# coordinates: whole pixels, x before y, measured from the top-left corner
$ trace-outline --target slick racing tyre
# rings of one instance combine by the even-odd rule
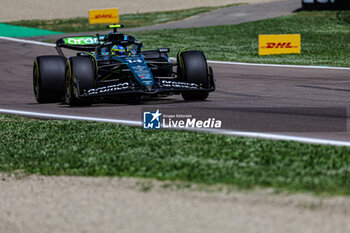
[[[90,57],[81,57],[71,57],[68,62],[69,67],[68,68],[66,76],[66,102],[71,106],[75,106],[92,105],[92,99],[81,99],[80,96],[82,94],[86,91],[90,89],[95,88],[95,83],[96,75],[94,67],[94,63]]]
[[[210,83],[208,71],[207,61],[203,52],[199,51],[187,51],[185,52],[181,52],[178,56],[178,61],[179,67],[178,71],[181,76],[183,81],[191,83],[194,83],[198,85],[202,88],[210,88]],[[196,92],[192,91],[190,92],[183,92],[182,95],[183,99],[187,101],[196,100],[204,100],[208,98],[209,92],[201,91]]]
[[[66,59],[60,56],[39,56],[34,60],[33,69],[33,85],[35,98],[38,103],[56,103],[64,100],[65,90],[65,79],[66,63]]]

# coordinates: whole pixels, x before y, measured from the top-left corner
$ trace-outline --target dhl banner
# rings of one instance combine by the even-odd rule
[[[89,10],[89,20],[90,24],[110,24],[119,23],[119,12],[118,8],[112,8],[110,9],[91,10]]]
[[[259,35],[259,55],[263,55],[284,54],[291,54],[295,53],[300,54],[301,52],[301,35],[299,34],[281,34],[279,35]]]

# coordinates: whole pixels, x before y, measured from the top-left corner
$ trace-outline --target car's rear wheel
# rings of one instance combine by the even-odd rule
[[[71,106],[75,106],[92,105],[92,98],[80,98],[80,95],[91,89],[95,88],[96,78],[96,73],[94,68],[94,64],[91,58],[87,57],[81,57],[71,57],[69,60],[69,68],[66,75],[66,102]]]
[[[187,82],[196,84],[202,88],[210,88],[210,82],[209,78],[207,61],[205,56],[203,52],[199,51],[187,51],[179,54],[178,59],[179,68],[178,71],[182,79]],[[199,100],[204,100],[208,98],[209,92],[205,91],[190,91],[188,92],[182,92],[182,96],[186,101]]]
[[[60,56],[39,56],[34,60],[33,69],[33,85],[35,98],[38,103],[53,103],[63,101],[65,92],[65,81],[66,63],[66,59]]]

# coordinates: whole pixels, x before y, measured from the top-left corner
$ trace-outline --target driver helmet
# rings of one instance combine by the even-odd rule
[[[111,50],[111,54],[114,55],[125,55],[125,48],[122,46],[118,45],[114,45]]]

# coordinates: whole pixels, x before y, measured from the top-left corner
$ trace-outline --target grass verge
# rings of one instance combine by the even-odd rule
[[[240,4],[233,4],[229,5],[213,7],[204,7],[181,10],[174,11],[156,12],[147,13],[131,14],[120,15],[120,23],[125,25],[128,28],[138,27],[164,23],[183,19],[199,14],[222,8],[239,5]],[[90,25],[88,18],[79,17],[79,18],[64,19],[42,20],[25,20],[13,22],[7,22],[7,24],[27,27],[43,29],[53,31],[69,33],[76,32],[102,31],[106,30],[106,25],[102,24],[96,24]]]
[[[294,191],[308,191],[316,193],[339,194],[350,194],[350,148],[304,144],[295,142],[275,141],[180,131],[149,130],[112,124],[75,121],[46,121],[23,118],[15,116],[0,115],[0,136],[2,140],[0,146],[0,171],[7,172],[22,170],[29,174],[34,173],[46,175],[122,176],[126,176],[185,181],[207,184],[227,184],[236,186],[240,188],[248,188],[257,186]]]
[[[318,12],[300,12],[292,15],[271,19],[233,25],[186,29],[173,29],[148,32],[133,32],[137,39],[143,41],[145,48],[169,47],[173,50],[171,56],[175,56],[177,51],[185,47],[192,49],[199,49],[204,51],[208,59],[215,60],[283,64],[317,65],[340,66],[350,66],[350,11],[344,11],[340,12],[332,11],[320,11]],[[279,55],[258,56],[258,34],[287,34],[301,33],[302,37],[302,54]]]
[[[196,49],[204,51],[208,59],[213,60],[232,61],[261,63],[284,64],[310,65],[350,67],[350,11],[320,11],[314,12],[310,11],[308,12],[300,12],[292,15],[271,19],[233,25],[186,29],[173,29],[152,31],[136,32],[129,33],[144,43],[145,49],[153,49],[163,47],[167,47],[171,48],[170,56],[176,56],[177,51],[183,48]],[[289,34],[301,33],[302,37],[302,54],[296,54],[278,55],[258,56],[258,34]],[[55,39],[46,41],[54,43]]]

